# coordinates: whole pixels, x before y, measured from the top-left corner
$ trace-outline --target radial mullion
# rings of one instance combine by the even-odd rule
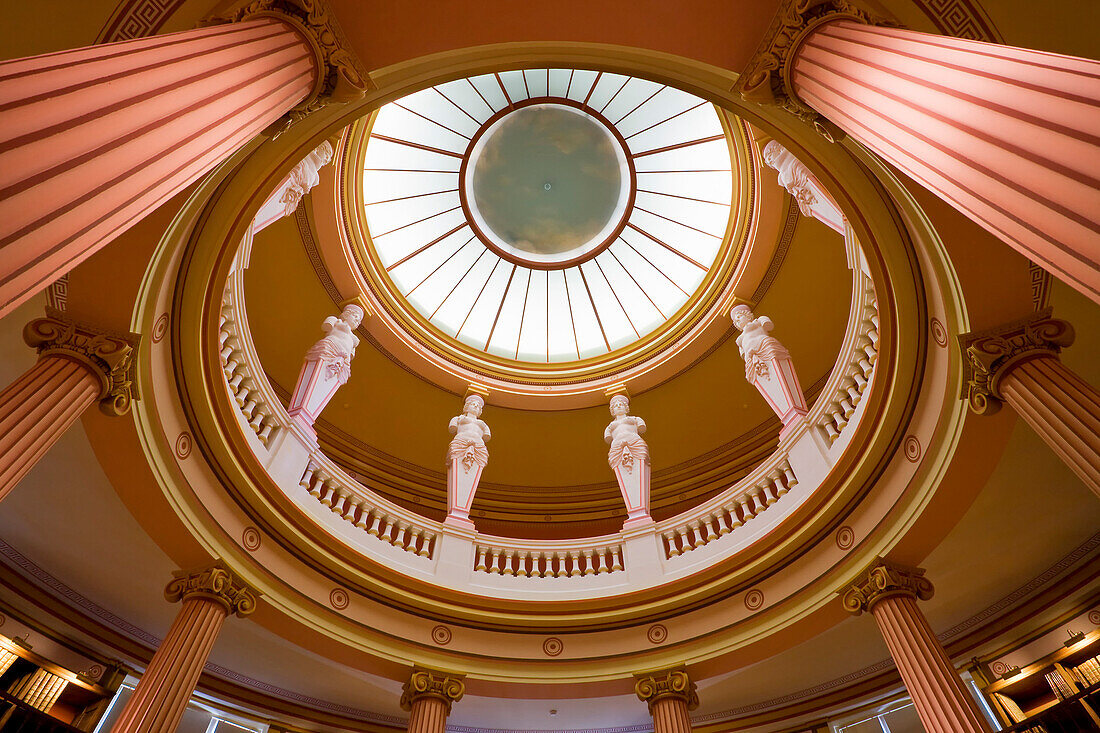
[[[583,283],[590,303],[606,347],[609,352],[612,351],[609,340],[593,296],[585,275],[583,268],[578,266],[577,269],[581,277]]]
[[[661,215],[637,205],[635,205],[635,209],[672,223],[677,224],[686,228],[716,239],[722,239],[722,236],[714,234],[692,226],[680,221]],[[628,226],[635,228],[632,224],[628,222]],[[698,266],[708,269],[701,265]],[[698,265],[699,263],[694,263]]]
[[[503,259],[498,257],[497,261],[493,266],[480,289],[455,335],[456,340],[461,333],[473,311],[476,307],[489,282],[492,278]]]
[[[570,74],[565,93],[564,93],[563,97],[568,98],[574,76],[575,70],[570,70]]]
[[[627,276],[633,281],[640,291],[663,318],[667,320],[668,316],[666,316],[663,310],[659,307],[641,284],[637,280],[627,267],[621,261],[610,247],[606,251],[613,257]],[[616,241],[620,241],[629,246],[626,241],[620,237]]]
[[[476,266],[483,256],[490,251],[485,247],[468,269],[459,279],[429,317],[429,320],[433,320],[438,312],[459,286]]]
[[[637,135],[641,134],[677,118],[708,103],[704,100],[697,104],[662,120],[646,127],[625,137],[624,140],[628,140]]]
[[[728,202],[723,202],[704,199],[658,191],[638,188],[636,192],[681,199],[707,204],[711,204],[721,206],[729,206]]]
[[[582,104],[587,106],[588,102],[596,88],[599,82],[603,75],[603,71],[597,72],[597,74]]]
[[[566,302],[569,313],[570,324],[572,328],[574,343],[578,360],[580,357],[579,342],[576,331],[576,325],[571,302],[568,279],[565,275],[564,271],[561,271],[562,278],[564,285],[566,296]]]
[[[696,139],[637,153],[632,153],[632,157],[636,159],[642,157],[670,151],[705,143],[724,139],[725,134],[717,134],[704,138]]]
[[[372,235],[372,239],[376,240],[393,233],[434,218],[457,210],[461,208],[461,205],[436,213],[385,232],[381,234]]]
[[[652,241],[679,256],[686,261],[701,269],[705,272],[708,268],[687,255],[681,252],[667,243],[630,222],[626,226],[638,232]]]
[[[464,220],[462,223],[419,248],[387,267],[386,270],[390,271],[419,254],[427,250],[468,225]]]
[[[529,86],[526,75],[526,70],[521,70],[521,75],[524,83],[524,87],[526,95],[526,99],[531,99],[531,94]]]
[[[599,261],[599,256],[593,261],[619,306],[628,322],[638,338],[640,338],[641,334],[631,318],[627,310],[623,304],[616,290],[604,271]]]
[[[504,84],[501,78],[499,73],[494,73],[494,76],[501,90],[504,95],[510,109],[514,109],[515,105]]]
[[[530,294],[530,288],[533,271],[527,270],[528,275],[527,282],[525,287],[524,300],[520,318],[519,330],[517,335],[516,344],[515,359],[519,360],[519,353],[521,346],[523,332],[523,328],[525,320],[528,298]]]
[[[410,298],[413,292],[437,272],[467,246],[473,241],[477,234],[473,234],[463,245],[459,247],[441,263],[427,275],[415,286],[405,294],[405,298]]]
[[[448,102],[457,109],[472,120],[480,128],[482,122],[473,116],[461,106],[456,103],[452,100],[438,87],[433,87],[434,90]]]
[[[475,92],[485,105],[489,108],[491,115],[496,113],[497,111],[485,98],[483,94],[477,88],[468,76],[466,80],[469,85]]]
[[[495,316],[483,350],[487,352],[498,322],[502,311],[507,300],[508,293],[517,268],[513,263],[505,289],[503,296],[501,298],[500,305]]]
[[[620,87],[612,96],[601,108],[599,111],[601,115],[607,108],[613,102],[620,92],[624,89],[631,79],[631,77],[626,77],[623,83]]]
[[[624,238],[620,238],[622,241],[644,260],[654,271],[658,273],[666,280],[687,297],[690,297],[690,294],[664,272],[663,269],[654,264],[639,248]]]
[[[613,123],[616,127],[624,120],[647,103],[663,90],[667,88],[667,84],[660,87],[652,94],[629,111]]]
[[[457,188],[443,190],[416,194],[378,201],[363,203],[364,207],[390,203],[419,198],[456,192],[460,189]]]
[[[392,103],[397,107],[403,110],[452,133],[471,141],[471,137],[420,113],[416,111],[404,106],[397,102]]]
[[[388,142],[418,149],[433,153],[461,159],[464,157],[463,154],[411,141],[375,133],[371,135],[372,139],[382,140]]]

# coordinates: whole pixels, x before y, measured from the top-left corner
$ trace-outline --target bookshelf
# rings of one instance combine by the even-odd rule
[[[1063,730],[1100,731],[1100,638],[1100,629],[1095,631],[986,686],[983,692],[1004,723],[1006,730],[1033,733],[1055,733]]]

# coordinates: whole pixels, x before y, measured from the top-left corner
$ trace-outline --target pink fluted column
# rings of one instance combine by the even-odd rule
[[[689,711],[697,707],[699,702],[694,683],[683,669],[674,669],[653,673],[636,675],[635,693],[640,699],[647,702],[654,724],[654,733],[690,733],[691,727]]]
[[[226,569],[215,566],[190,574],[179,572],[166,588],[165,595],[170,602],[182,601],[181,608],[166,637],[158,649],[113,728],[111,733],[173,733],[178,725],[224,621],[232,612],[243,617],[255,609],[257,597]]]
[[[988,725],[916,603],[917,597],[925,601],[933,595],[933,585],[925,578],[923,570],[895,565],[879,559],[857,582],[847,589],[843,596],[844,608],[857,615],[869,611],[875,619],[883,636],[924,727],[930,733],[990,733]]]
[[[1063,364],[1059,358],[1061,349],[1071,344],[1074,337],[1073,328],[1067,322],[1050,317],[1050,308],[1031,317],[994,329],[960,336],[967,360],[967,398],[974,411],[980,414],[990,414],[999,409],[1002,403],[1009,404],[1088,487],[1100,497],[1100,393]]]
[[[24,340],[39,351],[39,359],[34,366],[0,393],[0,501],[4,498],[84,411],[98,400],[107,414],[122,415],[128,410],[131,398],[132,350],[130,337],[120,335],[110,335],[57,318],[43,318],[31,322],[24,329]]]
[[[313,17],[302,11],[299,15],[265,12],[253,19],[177,33],[0,62],[0,317],[54,280],[224,160],[233,151],[293,109],[309,110],[337,94],[347,100],[367,84],[351,65],[352,56],[338,48],[330,16]]]
[[[409,720],[407,729],[408,733],[444,733],[446,721],[453,703],[461,699],[465,691],[463,675],[459,675],[422,669],[414,669],[409,680],[405,683],[400,703],[402,708],[410,712]]]
[[[1100,303],[1100,61],[839,20],[818,25],[798,46],[789,72],[793,96],[1030,259]]]

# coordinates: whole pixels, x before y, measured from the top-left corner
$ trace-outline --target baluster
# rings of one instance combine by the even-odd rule
[[[570,578],[581,575],[580,558],[580,552],[575,550],[570,552],[571,564],[571,568],[569,574]]]
[[[681,526],[678,530],[681,548],[682,552],[687,552],[694,548],[689,539],[688,534],[688,528],[685,526]]]
[[[261,443],[266,447],[267,447],[271,437],[273,428],[273,424],[265,421],[257,436]]]
[[[708,515],[704,521],[704,525],[706,529],[706,533],[705,542],[708,543],[721,535],[715,528],[718,524],[717,514],[719,513],[715,512]]]
[[[414,525],[409,525],[409,540],[404,549],[417,555],[422,537],[422,530]]]
[[[372,521],[370,526],[368,529],[368,534],[379,537],[382,530],[382,516],[376,507],[372,512]]]
[[[405,534],[408,526],[407,522],[400,520],[394,523],[394,528],[390,542],[394,546],[399,546],[403,547],[405,543]]]
[[[718,533],[720,537],[732,531],[733,527],[730,526],[728,515],[728,509],[724,508],[717,511],[715,515],[718,528]]]
[[[528,561],[530,554],[527,550],[517,552],[518,557],[516,571],[516,575],[520,577],[526,577],[529,575],[528,566]]]
[[[567,557],[567,554],[559,551],[555,553],[556,568],[555,577],[564,577],[568,576],[568,570],[566,561]]]
[[[670,558],[680,555],[681,551],[676,542],[676,535],[674,529],[666,532],[662,535],[665,541],[666,547],[666,555]]]
[[[593,556],[593,550],[584,550],[582,553],[584,564],[584,570],[583,574],[584,576],[596,574],[596,569]]]
[[[503,570],[504,574],[513,576],[516,574],[514,566],[515,556],[515,551],[506,550],[504,551],[505,563]]]
[[[606,549],[594,550],[594,554],[597,559],[595,573],[598,574],[610,572],[607,565]]]
[[[487,552],[485,547],[479,545],[477,548],[477,555],[475,563],[475,571],[487,571],[486,563],[485,561]]]
[[[612,548],[612,564],[611,572],[624,570],[624,564],[622,556],[622,546],[616,546]]]
[[[423,539],[419,550],[417,554],[422,557],[431,557],[433,550],[432,546],[434,542],[435,536],[433,532],[425,530],[423,534]]]
[[[500,563],[500,552],[499,548],[493,548],[491,552],[491,559],[488,572],[498,574],[502,574],[502,567]]]

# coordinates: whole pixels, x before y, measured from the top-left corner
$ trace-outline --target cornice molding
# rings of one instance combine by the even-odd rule
[[[877,557],[870,567],[864,571],[860,578],[843,592],[842,603],[845,609],[857,616],[866,611],[871,611],[876,604],[888,598],[900,596],[907,596],[922,600],[929,600],[934,594],[933,584],[924,577],[925,570],[896,564]]]
[[[120,416],[127,413],[133,400],[137,397],[134,382],[134,354],[141,337],[137,334],[114,332],[74,321],[57,310],[49,309],[46,317],[33,320],[24,327],[23,337],[28,346],[36,349],[39,357],[58,357],[71,359],[87,367],[100,381],[99,405],[102,412],[110,416]]]
[[[25,579],[46,596],[59,600],[64,611],[52,610],[55,615],[61,614],[72,623],[84,616],[146,649],[149,658],[162,640],[129,622],[85,597],[46,571],[0,538],[0,564]],[[981,611],[937,636],[942,643],[956,641],[966,632],[994,621],[1028,599],[1037,595],[1046,587],[1078,566],[1085,568],[1094,567],[1092,557],[1100,548],[1100,531],[1064,556],[1042,573]],[[206,673],[272,696],[352,720],[398,726],[405,724],[403,719],[315,698],[240,674],[209,662],[204,667]],[[880,675],[894,666],[891,659],[884,660],[810,688],[760,702],[694,717],[693,723],[725,721],[811,699],[821,694]],[[642,725],[621,727],[562,731],[545,731],[541,733],[640,733],[652,727]],[[458,733],[528,733],[520,730],[483,728],[464,726],[448,726]],[[109,639],[104,642],[115,646]]]
[[[994,414],[1001,406],[1000,383],[1004,376],[1024,362],[1036,358],[1058,358],[1062,348],[1070,346],[1075,339],[1074,329],[1068,322],[1051,317],[1052,309],[1048,307],[1028,317],[990,329],[959,335],[959,342],[964,355],[964,391],[962,395],[976,414]]]

